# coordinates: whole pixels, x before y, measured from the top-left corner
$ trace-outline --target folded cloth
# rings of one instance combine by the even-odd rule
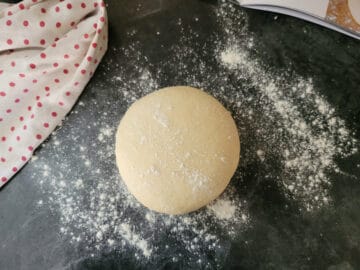
[[[8,181],[31,157],[34,151],[51,133],[71,109],[97,67],[107,48],[107,19],[105,5],[103,1],[82,0],[25,0],[16,4],[11,4],[0,3],[0,187]]]

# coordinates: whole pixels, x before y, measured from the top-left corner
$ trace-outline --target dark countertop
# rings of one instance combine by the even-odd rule
[[[199,268],[250,269],[360,269],[360,180],[359,153],[347,158],[338,159],[339,168],[349,174],[335,174],[330,172],[332,185],[329,192],[333,200],[332,204],[312,212],[300,211],[292,201],[283,194],[276,179],[262,181],[256,173],[261,163],[252,163],[240,168],[239,174],[246,175],[247,179],[238,185],[239,195],[247,198],[249,205],[250,224],[231,239],[222,239],[222,250],[208,256],[204,265],[196,265],[187,261],[187,252],[169,242],[170,250],[148,262],[135,259],[133,249],[107,249],[90,252],[80,244],[74,244],[60,234],[60,214],[51,201],[47,185],[50,180],[36,161],[27,164],[0,192],[0,269],[130,269],[134,268],[157,269]],[[193,81],[180,76],[181,62],[171,49],[184,43],[193,48],[197,59],[204,58],[209,67],[216,65],[211,56],[216,44],[211,44],[211,37],[216,36],[221,42],[222,30],[214,11],[219,7],[218,1],[192,0],[134,0],[130,1],[108,0],[109,25],[109,51],[71,113],[57,132],[36,153],[40,163],[49,166],[55,181],[62,175],[74,174],[90,181],[101,181],[101,177],[94,178],[94,171],[98,167],[103,171],[102,177],[110,177],[117,172],[114,162],[105,159],[114,157],[105,155],[99,149],[104,146],[97,140],[99,125],[116,126],[129,104],[129,100],[121,91],[122,87],[129,90],[139,84],[138,77],[139,66],[146,65],[149,72],[156,75],[158,87],[182,84]],[[317,90],[337,111],[337,115],[346,121],[347,126],[355,133],[354,137],[360,140],[360,42],[321,27],[290,17],[257,11],[246,10],[236,7],[240,13],[247,16],[248,32],[253,38],[252,55],[261,61],[264,66],[306,78],[311,77]],[[85,154],[95,167],[88,168],[78,156],[78,144],[90,146]],[[242,151],[247,151],[245,142],[255,135],[250,132],[242,138]],[[171,63],[179,68],[163,67],[163,59],[173,59]],[[171,260],[172,252],[185,255],[175,262]],[[158,242],[171,241],[165,235]],[[198,65],[185,57],[187,64]],[[235,38],[243,38],[240,30]],[[39,200],[44,201],[44,205],[39,208]],[[183,28],[177,27],[180,18]],[[134,97],[138,97],[138,91],[134,89]],[[55,141],[59,141],[64,145],[59,147]],[[194,38],[181,40],[188,35]],[[194,75],[188,72],[187,77]]]

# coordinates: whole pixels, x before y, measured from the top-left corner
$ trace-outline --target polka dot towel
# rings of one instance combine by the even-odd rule
[[[92,76],[107,48],[107,16],[104,2],[88,0],[25,0],[17,4],[0,3],[0,187],[6,183],[31,157],[33,152],[50,134],[70,110],[87,83]]]

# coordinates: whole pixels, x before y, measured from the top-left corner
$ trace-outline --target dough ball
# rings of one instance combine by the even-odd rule
[[[170,214],[182,214],[196,210],[206,205],[215,199],[224,191],[235,171],[239,162],[240,146],[239,136],[236,125],[230,113],[214,98],[203,91],[192,87],[177,86],[162,89],[154,92],[136,101],[127,111],[121,121],[116,134],[116,160],[122,178],[131,193],[145,206],[158,212]]]

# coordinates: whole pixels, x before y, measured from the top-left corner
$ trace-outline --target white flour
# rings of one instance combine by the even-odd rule
[[[248,50],[249,44],[233,39],[231,28],[228,32],[229,36],[227,45],[219,44],[219,61],[234,75],[246,80],[248,85],[254,88],[259,97],[257,101],[253,96],[248,98],[256,107],[260,107],[266,122],[274,123],[274,128],[265,132],[283,134],[277,138],[277,144],[265,150],[273,152],[282,156],[283,175],[281,180],[284,187],[288,190],[290,195],[301,201],[307,210],[320,207],[331,200],[328,193],[331,182],[328,176],[328,172],[340,172],[334,159],[338,157],[346,157],[357,152],[357,141],[353,138],[344,121],[338,117],[335,110],[315,89],[311,78],[305,79],[298,76],[287,76],[266,70],[259,61],[251,57]],[[265,160],[264,150],[257,150],[257,154],[261,161]],[[253,119],[252,113],[248,114],[249,121]],[[266,131],[266,127],[261,127]]]
[[[170,257],[173,261],[186,260],[188,267],[217,268],[226,258],[226,252],[230,241],[251,225],[251,217],[248,211],[248,202],[252,196],[242,197],[237,186],[247,180],[243,177],[250,164],[259,164],[254,177],[260,181],[276,181],[285,196],[300,203],[305,210],[313,211],[332,201],[328,190],[332,183],[327,173],[339,171],[334,157],[344,157],[357,151],[356,143],[343,120],[336,116],[335,110],[318,93],[311,79],[272,71],[265,66],[255,57],[249,55],[254,45],[254,40],[247,31],[245,15],[230,5],[226,4],[216,10],[219,25],[225,30],[221,37],[215,36],[206,41],[211,48],[215,43],[216,49],[210,50],[204,58],[193,46],[198,34],[185,28],[180,19],[178,25],[184,35],[170,49],[170,56],[154,67],[135,43],[125,48],[112,48],[128,66],[121,66],[115,58],[104,63],[106,83],[94,81],[92,87],[97,97],[84,103],[80,101],[63,125],[42,148],[50,150],[52,163],[58,165],[50,167],[42,151],[32,161],[38,172],[33,177],[38,179],[45,196],[38,201],[38,207],[49,207],[59,214],[61,236],[84,248],[87,252],[85,256],[117,250],[121,253],[132,252],[141,265],[160,257]],[[183,216],[170,216],[154,213],[141,206],[128,192],[120,178],[115,164],[114,145],[115,130],[125,108],[139,98],[156,89],[171,85],[188,85],[205,89],[220,100],[231,111],[239,126],[242,145],[240,167],[232,182],[220,198],[202,210]],[[85,129],[83,124],[90,116],[93,120]],[[108,91],[109,84],[119,91]],[[161,117],[157,117],[161,124],[167,125]],[[97,100],[103,100],[100,105]]]
[[[218,219],[225,220],[234,218],[234,215],[236,210],[236,206],[231,204],[233,203],[229,200],[217,200],[216,202],[207,206],[207,207],[215,213],[215,215]]]

